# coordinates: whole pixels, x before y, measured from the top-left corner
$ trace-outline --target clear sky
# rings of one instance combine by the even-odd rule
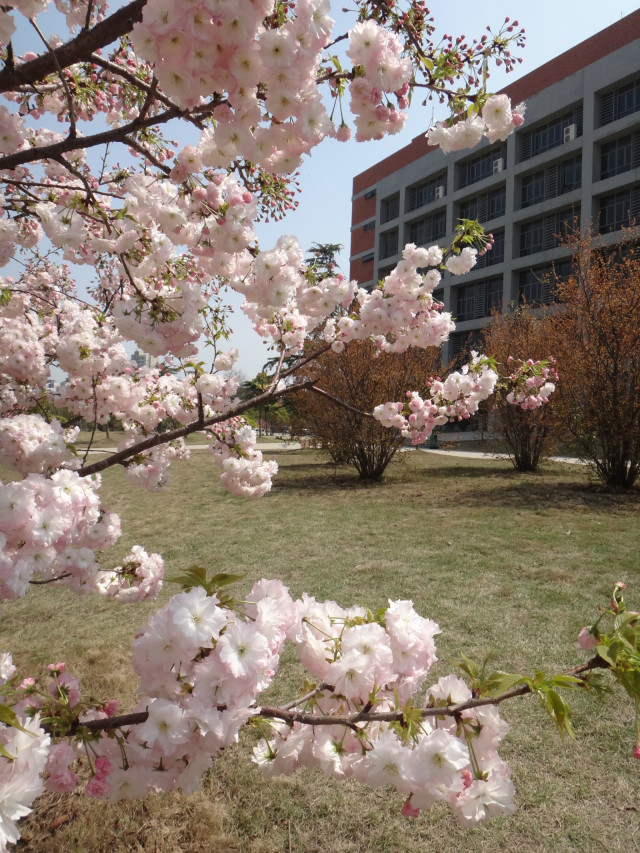
[[[354,176],[405,145],[429,127],[432,121],[444,117],[437,106],[420,107],[416,98],[404,130],[399,134],[378,142],[340,144],[330,139],[321,143],[302,166],[300,179],[302,190],[298,209],[281,222],[258,226],[258,234],[262,248],[270,248],[280,234],[295,234],[305,251],[313,243],[338,243],[346,247],[339,258],[342,271],[348,275],[352,182]],[[500,69],[494,69],[489,85],[492,91],[496,91],[636,10],[638,4],[624,0],[614,0],[608,3],[597,0],[538,0],[534,2],[519,0],[491,0],[485,4],[470,0],[448,2],[427,0],[437,27],[435,42],[443,33],[479,38],[488,24],[496,31],[507,16],[524,26],[527,34],[526,48],[518,53],[524,60],[509,76]],[[237,367],[248,377],[254,376],[270,355],[242,316],[235,315],[232,325],[236,331],[232,343],[244,352]],[[344,19],[339,11],[332,17]],[[339,10],[343,4],[336,1],[335,6]]]
[[[281,222],[259,225],[257,230],[261,248],[270,248],[281,234],[295,234],[305,252],[314,242],[343,244],[344,249],[339,258],[341,270],[348,275],[352,183],[354,176],[406,145],[415,137],[426,132],[432,122],[445,117],[441,107],[420,107],[421,98],[416,98],[409,112],[409,118],[402,132],[380,141],[338,143],[331,139],[321,143],[306,160],[300,171],[301,195],[298,209]],[[446,33],[455,36],[480,37],[488,24],[497,31],[507,16],[524,26],[527,34],[526,48],[516,53],[524,59],[509,76],[502,69],[494,67],[489,84],[490,91],[496,91],[634,11],[638,6],[630,0],[538,0],[490,0],[484,3],[472,0],[427,0],[436,24],[435,43]],[[232,317],[234,333],[229,345],[239,347],[241,357],[237,367],[248,378],[252,378],[272,355],[241,312]],[[344,0],[332,0],[332,16],[336,19],[335,36],[353,26],[354,16],[341,13]],[[16,52],[35,48],[33,31],[24,23],[14,37]],[[237,306],[243,301],[236,293],[223,300]],[[183,132],[179,134],[180,144],[197,141]],[[57,13],[47,13],[54,21]]]

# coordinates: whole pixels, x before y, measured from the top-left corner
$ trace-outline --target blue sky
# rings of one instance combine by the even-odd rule
[[[342,144],[329,139],[315,149],[300,169],[301,196],[298,209],[281,222],[259,225],[257,230],[261,248],[270,248],[281,234],[295,234],[305,252],[313,243],[339,243],[345,247],[340,257],[341,270],[348,275],[352,182],[355,175],[406,145],[415,137],[427,131],[431,123],[445,117],[442,106],[421,107],[418,97],[411,108],[406,126],[400,134],[375,142],[357,143],[353,141]],[[534,3],[521,0],[490,0],[486,4],[473,0],[434,0],[429,5],[436,24],[435,43],[446,33],[455,36],[464,34],[468,39],[481,36],[488,24],[497,31],[507,16],[526,28],[527,37],[526,48],[518,53],[524,60],[509,76],[501,68],[493,69],[489,87],[496,91],[634,11],[637,3],[621,0],[605,3],[600,0],[538,0]],[[243,315],[237,312],[232,319],[233,335],[229,345],[239,347],[241,357],[237,366],[246,378],[254,377],[271,354]],[[352,24],[354,17],[342,13],[343,0],[332,0],[336,20],[335,35],[345,32]],[[15,39],[18,52],[35,48],[33,31],[26,25],[21,25]],[[243,298],[232,293],[225,301],[239,306]],[[196,141],[185,133],[180,135],[180,144]],[[51,12],[49,23],[55,27],[56,12]]]
[[[427,130],[433,119],[444,118],[442,107],[420,107],[417,99],[410,111],[409,119],[402,133],[378,142],[341,144],[329,139],[314,150],[301,169],[301,191],[299,208],[281,222],[258,226],[258,234],[262,248],[270,247],[280,234],[295,234],[305,251],[313,242],[343,244],[345,248],[340,257],[342,271],[348,275],[352,182],[354,176],[410,142],[415,137]],[[435,19],[438,34],[464,35],[469,38],[481,36],[488,24],[496,31],[507,16],[525,26],[527,37],[526,48],[519,52],[524,61],[508,76],[499,68],[493,70],[489,89],[496,91],[637,9],[636,3],[617,0],[609,3],[593,0],[538,0],[534,3],[520,0],[495,0],[482,4],[474,0],[459,0],[459,2],[431,2],[429,6]],[[243,352],[238,368],[248,376],[255,375],[269,356],[264,345],[255,335],[245,317],[235,316],[232,325],[236,331],[232,342]]]

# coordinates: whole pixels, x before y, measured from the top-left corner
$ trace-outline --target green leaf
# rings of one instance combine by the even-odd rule
[[[552,678],[551,683],[554,686],[561,687],[567,689],[578,689],[583,687],[584,683],[582,679],[573,676],[565,675],[557,675]]]
[[[216,588],[230,584],[241,580],[246,577],[246,573],[240,574],[222,573],[218,573],[211,578],[208,583],[208,586],[212,586]]]
[[[556,724],[562,739],[567,732],[571,738],[575,740],[575,736],[571,722],[571,710],[569,706],[556,691],[549,689],[547,693],[547,709],[549,714]]]
[[[5,704],[0,704],[0,721],[6,725],[16,728],[25,733],[34,736],[34,733],[25,728],[21,725],[17,716],[13,709],[9,706]]]
[[[184,574],[172,578],[171,581],[180,585],[186,592],[197,586],[202,586],[206,588],[207,583],[206,568],[194,565],[185,570]]]
[[[481,687],[482,693],[502,693],[507,691],[519,684],[524,683],[529,683],[530,681],[527,677],[519,674],[511,674],[500,671],[490,674]]]
[[[453,663],[465,672],[476,682],[479,674],[479,667],[477,662],[469,658],[465,655],[461,653],[461,660]]]

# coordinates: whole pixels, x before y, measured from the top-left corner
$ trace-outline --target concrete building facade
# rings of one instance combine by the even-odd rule
[[[353,184],[350,273],[363,286],[372,286],[395,266],[406,243],[446,245],[459,219],[478,219],[495,238],[494,247],[467,276],[456,277],[445,274],[435,295],[453,315],[457,326],[444,356],[453,357],[469,339],[480,332],[494,308],[504,310],[525,300],[531,304],[544,304],[554,298],[547,276],[553,270],[559,277],[570,270],[570,253],[559,236],[579,223],[584,227],[591,222],[615,241],[615,234],[633,218],[640,220],[640,9],[505,88],[514,105],[526,100],[526,123],[506,141],[490,145],[486,140],[476,148],[444,155],[439,149],[428,146],[422,134],[409,145],[355,177]]]

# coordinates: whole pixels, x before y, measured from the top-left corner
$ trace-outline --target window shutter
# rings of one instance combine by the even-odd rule
[[[555,293],[555,282],[553,276],[549,273],[541,275],[541,285],[540,289],[541,299],[540,298],[541,303],[546,305],[553,302]]]
[[[600,126],[606,125],[614,120],[614,100],[615,92],[610,92],[600,96],[600,103],[599,122]]]
[[[545,169],[545,188],[544,199],[550,199],[556,197],[558,194],[558,164],[554,164]]]
[[[551,215],[544,218],[543,247],[545,249],[555,248],[557,244],[556,234],[558,230],[558,219],[557,215]]]
[[[582,136],[583,132],[583,108],[581,103],[574,111],[573,123],[575,123],[576,127],[576,136]]]
[[[484,283],[481,282],[476,285],[474,291],[474,298],[473,319],[483,318],[484,314]]]
[[[640,166],[640,132],[635,132],[632,137],[632,146],[631,162],[632,168],[636,168]]]
[[[520,157],[521,161],[527,160],[531,158],[532,154],[532,131],[527,132],[522,134],[520,141]]]
[[[481,223],[487,221],[489,216],[488,211],[488,193],[484,193],[478,197],[477,204],[477,218]]]
[[[634,220],[640,220],[640,187],[636,187],[631,190],[630,197],[630,218]]]
[[[416,209],[417,205],[417,187],[411,187],[408,193],[408,210],[412,210]]]

